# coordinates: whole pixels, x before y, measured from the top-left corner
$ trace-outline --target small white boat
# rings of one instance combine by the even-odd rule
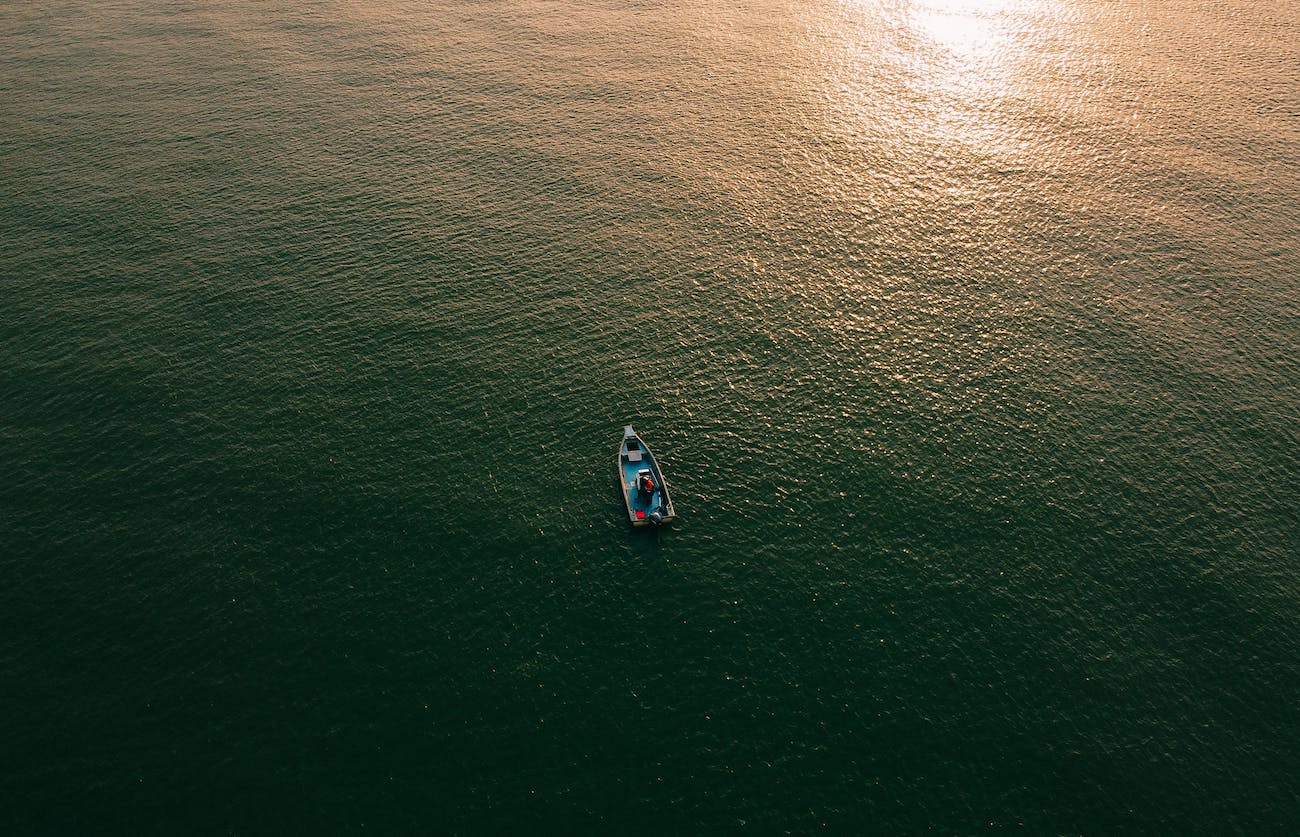
[[[619,449],[616,464],[619,481],[627,509],[630,522],[634,526],[657,525],[669,522],[675,517],[675,512],[661,471],[649,449],[640,439],[631,425],[626,425]]]

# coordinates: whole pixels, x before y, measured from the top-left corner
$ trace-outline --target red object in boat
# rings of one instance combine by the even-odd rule
[[[644,519],[645,517],[645,512],[643,511],[638,510],[636,513],[637,518],[640,519]]]

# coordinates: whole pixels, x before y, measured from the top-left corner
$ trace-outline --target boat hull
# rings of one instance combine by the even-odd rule
[[[658,464],[650,450],[629,425],[625,429],[616,458],[617,477],[630,524],[636,527],[663,525],[672,521],[676,517],[666,481]]]

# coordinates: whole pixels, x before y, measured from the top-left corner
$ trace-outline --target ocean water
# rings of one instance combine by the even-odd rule
[[[566,0],[239,2],[0,3],[0,829],[7,833],[767,833],[1290,834],[1300,825],[1300,5],[1239,0],[915,0]],[[630,421],[662,460],[680,518],[663,532],[630,531],[613,481],[614,450]]]

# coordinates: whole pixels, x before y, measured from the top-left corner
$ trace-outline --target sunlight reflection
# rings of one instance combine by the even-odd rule
[[[865,158],[878,154],[892,161],[907,160],[912,183],[932,182],[952,176],[962,164],[968,180],[974,160],[996,172],[1025,166],[1038,157],[1036,125],[1025,105],[1057,95],[1050,58],[1062,45],[1057,33],[1068,31],[1077,12],[1069,0],[841,0],[836,14],[820,26],[824,74],[814,80],[824,98],[833,133],[861,150]]]
[[[1015,158],[1018,152],[1017,138],[1006,123],[1003,103],[1018,96],[1023,83],[1024,33],[1026,22],[1042,11],[1042,0],[913,0],[905,6],[905,24],[915,46],[909,62],[913,89],[927,106],[916,108],[917,130],[948,147],[962,147],[990,157]]]
[[[1012,4],[1011,0],[921,0],[910,5],[908,22],[914,32],[963,59],[983,58],[997,51],[1007,37],[1001,21]]]

